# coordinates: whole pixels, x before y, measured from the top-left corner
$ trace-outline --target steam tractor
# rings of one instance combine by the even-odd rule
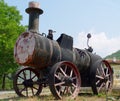
[[[64,33],[60,35],[60,37],[56,40],[53,39],[53,35],[54,31],[53,30],[49,30],[48,35],[39,33],[39,15],[43,13],[43,10],[39,8],[39,3],[35,2],[31,2],[30,1],[29,6],[26,10],[26,11],[29,15],[29,22],[28,31],[22,33],[18,38],[15,45],[14,50],[14,55],[16,62],[22,66],[23,68],[19,69],[16,73],[13,82],[15,92],[20,96],[35,96],[40,94],[42,90],[43,87],[49,86],[51,92],[55,97],[57,99],[63,99],[61,98],[66,97],[75,98],[80,92],[80,88],[83,87],[91,87],[94,94],[98,94],[103,91],[106,92],[110,91],[112,87],[113,81],[113,72],[111,67],[107,61],[103,59],[99,56],[91,52],[94,50],[88,45],[88,49],[83,49],[73,48],[73,39],[71,36],[64,34]],[[89,34],[87,35],[88,39],[87,44],[88,44],[89,38],[92,36]]]

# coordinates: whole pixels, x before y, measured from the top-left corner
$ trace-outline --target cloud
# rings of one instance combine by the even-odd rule
[[[120,39],[120,36],[111,38],[109,38],[105,32],[99,32],[101,33],[92,34],[92,36],[90,40],[89,45],[93,47],[94,50],[93,53],[96,53],[103,57],[104,57],[111,54],[112,53],[118,51],[116,50],[120,50],[120,41],[119,43]],[[75,36],[74,47],[76,47],[82,49],[87,48],[87,43],[86,45],[87,41],[87,37],[85,36],[87,36],[86,32],[80,32],[76,38]]]

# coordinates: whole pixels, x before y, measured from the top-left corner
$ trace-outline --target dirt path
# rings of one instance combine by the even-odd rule
[[[2,100],[3,101],[10,101],[6,99],[8,99],[21,98],[14,92],[16,91],[0,91],[0,101]],[[43,89],[42,93],[39,95],[50,95],[52,93],[48,90],[50,89]]]
[[[0,91],[0,99],[8,98],[15,97],[17,96],[14,91]]]

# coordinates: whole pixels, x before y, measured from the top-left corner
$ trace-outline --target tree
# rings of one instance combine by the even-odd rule
[[[20,22],[22,20],[22,16],[21,16],[19,11],[15,8],[17,7],[12,6],[8,6],[4,1],[5,0],[0,0],[0,75],[11,73],[15,71],[17,69],[18,65],[15,63],[13,55],[14,45],[16,40],[20,34],[21,33],[26,30],[25,29],[26,27],[21,25]]]

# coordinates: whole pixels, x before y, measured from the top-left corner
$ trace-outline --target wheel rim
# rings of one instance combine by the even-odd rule
[[[34,70],[34,69],[27,67],[29,68],[25,68],[20,70],[16,73],[13,83],[14,81],[14,89],[16,93],[20,96],[28,97],[31,96],[35,96],[40,94],[42,90],[42,86],[37,83],[37,81],[39,77],[38,73],[35,71]]]
[[[54,69],[53,74],[52,73],[54,80],[53,78],[52,85],[50,85],[50,89],[54,96],[58,99],[62,99],[64,97],[69,97],[73,99],[74,98],[78,95],[80,87],[81,82],[80,75],[77,69],[74,65],[69,62],[59,62],[61,63],[57,63],[57,65],[55,65],[53,69]]]
[[[101,66],[97,68],[95,78],[95,82],[97,93],[97,94],[100,93],[105,93],[109,91],[112,87],[113,81],[113,75],[112,70],[109,64],[105,61],[104,61],[99,65]]]

